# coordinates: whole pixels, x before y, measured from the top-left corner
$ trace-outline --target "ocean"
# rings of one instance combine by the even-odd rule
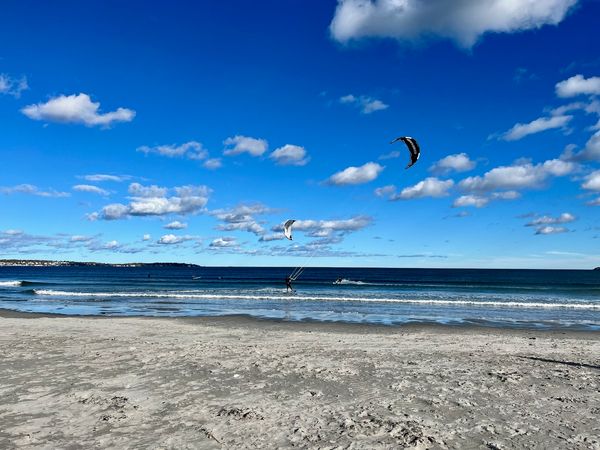
[[[410,269],[368,268],[307,268],[294,283],[295,293],[286,293],[284,279],[294,268],[210,267],[129,267],[89,266],[85,267],[0,267],[0,308],[17,311],[68,315],[149,316],[171,317],[244,315],[258,318],[288,321],[319,321],[395,325],[414,323],[435,323],[451,325],[473,325],[505,327],[600,330],[600,271],[562,270]]]

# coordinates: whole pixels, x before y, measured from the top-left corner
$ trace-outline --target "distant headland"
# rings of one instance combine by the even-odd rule
[[[63,261],[47,260],[8,259],[0,259],[0,267],[6,267],[10,266],[17,267],[56,267],[60,266],[81,267],[91,266],[96,267],[100,266],[105,267],[172,267],[193,268],[202,267],[198,265],[186,263],[118,263],[112,264],[108,263],[90,262]]]

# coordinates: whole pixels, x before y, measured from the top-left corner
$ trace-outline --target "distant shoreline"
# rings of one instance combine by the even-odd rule
[[[197,268],[203,267],[197,264],[185,263],[171,263],[167,262],[149,263],[110,263],[88,262],[67,261],[53,260],[37,260],[15,259],[2,259],[0,262],[0,267],[75,267],[158,267],[174,267]]]

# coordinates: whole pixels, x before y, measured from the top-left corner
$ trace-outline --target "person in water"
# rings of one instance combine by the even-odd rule
[[[293,293],[292,281],[290,276],[287,276],[285,280],[286,288],[286,292],[292,291]]]

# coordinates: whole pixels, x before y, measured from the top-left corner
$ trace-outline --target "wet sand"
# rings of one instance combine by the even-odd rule
[[[152,319],[144,318],[75,318],[21,314],[0,310],[0,448],[421,448],[563,448],[600,449],[600,333],[515,330],[432,326],[393,327],[308,323],[285,323],[239,318]]]

